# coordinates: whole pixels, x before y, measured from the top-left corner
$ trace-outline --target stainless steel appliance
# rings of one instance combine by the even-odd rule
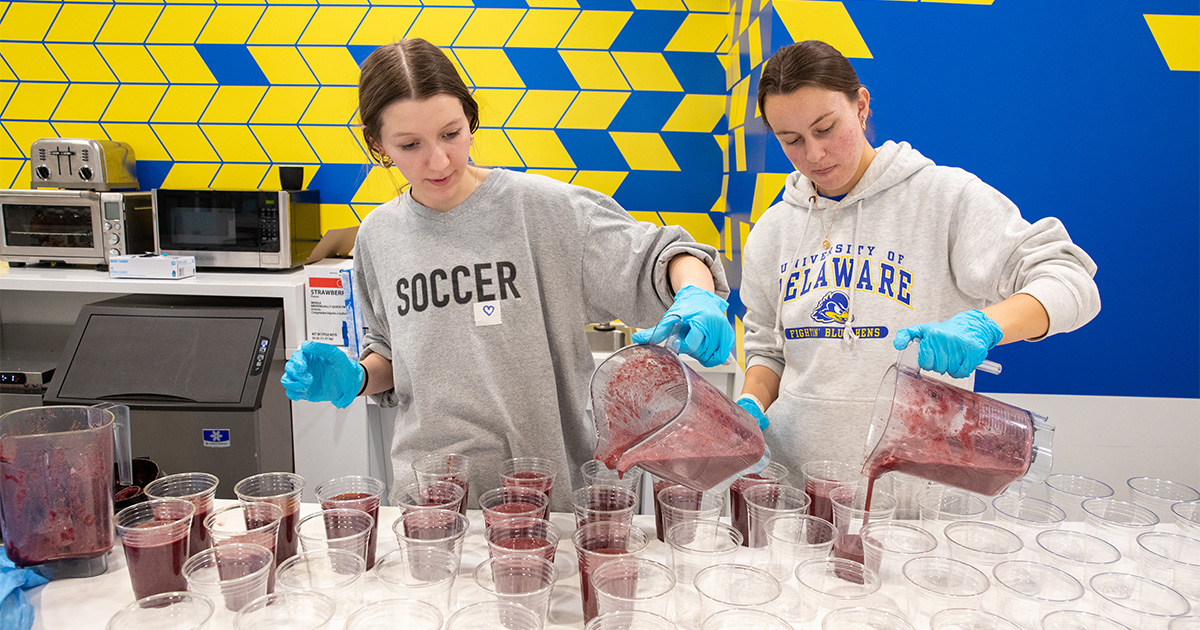
[[[0,259],[16,266],[28,263],[57,262],[72,264],[107,265],[111,256],[146,253],[154,250],[153,215],[150,192],[98,192],[83,190],[0,190]]]
[[[126,143],[106,140],[47,138],[35,141],[30,151],[31,167],[31,184],[33,188],[61,188],[106,191],[122,189],[137,189],[136,161],[132,148]]]
[[[241,479],[260,472],[294,470],[291,405],[280,382],[286,358],[280,341],[283,316],[278,299],[132,295],[89,304],[81,308],[45,396],[45,405],[75,405],[110,402],[129,406],[133,455],[152,458],[166,473],[197,471],[212,473],[220,478],[217,497],[234,498],[232,487]]]
[[[260,269],[287,269],[303,265],[320,239],[319,191],[243,191],[154,189],[152,193],[156,223],[155,244],[157,254],[194,256],[197,267]]]

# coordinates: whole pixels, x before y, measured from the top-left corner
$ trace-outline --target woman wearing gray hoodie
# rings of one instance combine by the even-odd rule
[[[920,340],[918,364],[924,369],[966,380],[955,384],[971,389],[973,371],[996,344],[1037,339],[1083,326],[1100,311],[1094,261],[1072,241],[1060,221],[1049,217],[1030,224],[1009,199],[965,170],[936,165],[906,143],[887,142],[874,148],[865,136],[871,97],[846,58],[825,42],[803,41],[780,49],[764,65],[758,93],[759,111],[797,171],[788,176],[782,201],[768,209],[750,232],[743,254],[742,300],[745,305],[746,380],[739,403],[765,426],[767,417],[777,421],[767,435],[774,459],[796,472],[809,460],[860,461],[878,381],[908,342]]]

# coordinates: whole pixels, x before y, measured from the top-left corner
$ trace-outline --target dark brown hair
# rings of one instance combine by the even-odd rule
[[[382,46],[373,51],[362,64],[358,89],[360,118],[364,140],[373,159],[381,159],[372,146],[380,140],[381,127],[380,114],[392,102],[409,99],[422,100],[441,94],[449,95],[458,99],[468,120],[470,133],[474,133],[479,127],[478,105],[454,66],[442,51],[428,41],[418,38],[409,38],[396,43]]]
[[[843,93],[852,103],[859,98],[858,90],[863,87],[849,61],[833,46],[818,40],[807,40],[779,48],[764,65],[758,87],[758,108],[767,129],[771,129],[765,110],[765,100],[767,96],[789,94],[801,88],[810,86]]]

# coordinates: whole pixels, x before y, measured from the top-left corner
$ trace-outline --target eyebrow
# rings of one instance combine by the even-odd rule
[[[814,122],[809,125],[809,128],[816,127],[822,120],[835,113],[832,111],[830,111],[817,118]],[[799,132],[784,130],[779,130],[774,133],[777,135],[789,134],[798,135]]]
[[[405,136],[419,136],[420,134],[416,132],[400,130],[392,134],[390,138],[397,138]],[[465,121],[457,120],[446,124],[438,130],[439,132],[443,132],[452,127],[462,124]]]

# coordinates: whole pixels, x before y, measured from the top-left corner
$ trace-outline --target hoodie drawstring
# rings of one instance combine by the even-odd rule
[[[854,307],[857,290],[856,292],[854,277],[850,281],[847,317],[843,327],[843,333],[842,342],[853,348],[854,343],[858,337],[853,328],[853,316],[855,311]],[[860,228],[862,223],[861,216],[863,202],[861,198],[857,202],[854,218],[855,225],[849,253],[854,261],[858,259],[856,251]]]
[[[810,205],[801,235],[796,241],[796,246],[791,254],[785,261],[784,275],[781,280],[774,327],[775,339],[777,345],[782,348],[785,342],[782,320],[782,311],[787,288],[786,280],[788,276],[787,266],[791,266],[797,258],[801,248],[805,241],[813,215],[817,210],[816,205],[817,199],[816,195],[809,195],[809,201]]]

